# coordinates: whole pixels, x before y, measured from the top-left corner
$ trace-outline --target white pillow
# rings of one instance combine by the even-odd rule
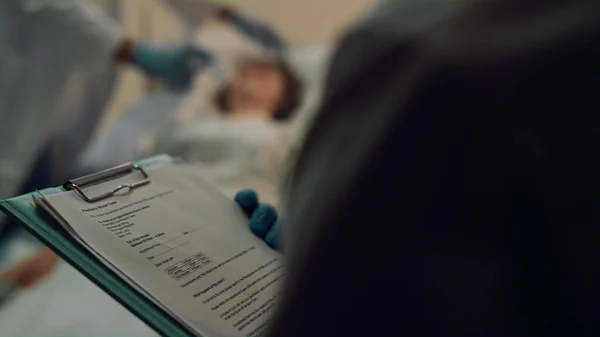
[[[313,87],[321,87],[329,65],[329,60],[332,48],[327,45],[309,45],[305,46],[293,46],[288,49],[288,60],[293,67],[294,67],[307,83],[308,86]]]

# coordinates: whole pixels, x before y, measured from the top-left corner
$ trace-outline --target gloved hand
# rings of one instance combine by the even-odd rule
[[[235,200],[242,209],[248,216],[250,220],[250,230],[257,236],[264,239],[267,244],[274,249],[278,250],[280,247],[280,231],[281,225],[276,210],[272,205],[261,203],[259,203],[258,195],[255,191],[247,189],[241,191],[236,195]]]
[[[159,79],[165,82],[172,88],[179,89],[183,89],[187,88],[196,72],[208,66],[213,60],[212,54],[197,47],[191,46],[181,46],[177,47],[136,43],[133,47],[132,56],[130,62],[145,72],[151,77]]]
[[[275,32],[275,31],[265,24],[255,20],[228,6],[222,6],[218,12],[218,16],[221,20],[229,22],[239,31],[251,39],[260,44],[262,48],[268,51],[275,51],[279,52],[285,49],[285,42]]]

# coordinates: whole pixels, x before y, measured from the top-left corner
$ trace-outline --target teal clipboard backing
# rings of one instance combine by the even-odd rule
[[[79,244],[47,214],[33,203],[32,193],[5,200],[0,201],[0,210],[4,211],[8,216],[22,225],[37,238],[67,262],[79,271],[158,333],[163,336],[176,337],[196,336],[167,313],[128,284]],[[147,167],[152,165],[171,161],[172,157],[165,155],[160,155],[137,162],[141,167]],[[65,191],[64,187],[50,188],[39,192],[43,194],[50,194]]]

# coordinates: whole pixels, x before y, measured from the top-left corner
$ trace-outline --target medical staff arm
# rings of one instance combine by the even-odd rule
[[[248,16],[243,13],[228,6],[221,6],[218,11],[218,18],[223,21],[232,24],[236,29],[247,37],[259,44],[265,51],[272,52],[283,52],[286,48],[286,44],[283,38],[277,34],[275,30],[270,27],[266,24]]]
[[[208,66],[213,60],[213,55],[208,51],[197,46],[187,45],[173,46],[134,42],[130,39],[125,39],[116,47],[115,57],[117,61],[130,64],[145,72],[148,76],[165,81],[172,88],[183,89],[187,88],[196,72]]]

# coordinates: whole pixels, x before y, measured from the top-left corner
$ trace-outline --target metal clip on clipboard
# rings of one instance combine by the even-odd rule
[[[121,165],[89,175],[67,181],[63,186],[65,189],[74,191],[85,201],[89,203],[93,203],[110,197],[114,195],[118,192],[127,189],[129,193],[136,188],[150,183],[150,178],[143,168],[136,164],[130,163],[126,163]],[[120,185],[110,191],[95,197],[89,197],[84,193],[83,188],[88,187],[121,177],[135,171],[139,171],[143,175],[143,179],[133,183],[125,184]]]

